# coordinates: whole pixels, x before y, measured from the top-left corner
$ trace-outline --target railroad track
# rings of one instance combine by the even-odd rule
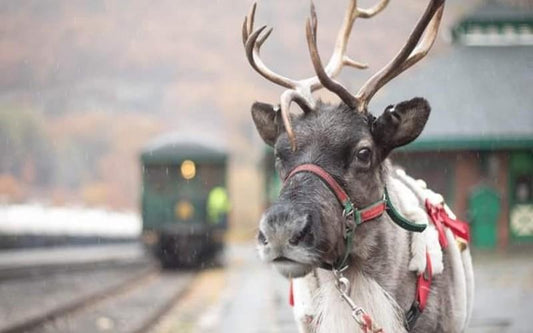
[[[118,279],[115,275],[115,282],[101,281],[103,286],[91,292],[84,292],[80,289],[80,295],[46,310],[24,316],[8,323],[0,324],[0,333],[40,332],[44,333],[51,332],[57,333],[66,332],[87,333],[104,332],[125,332],[129,333],[146,332],[163,315],[172,307],[184,292],[194,276],[194,272],[170,272],[162,271],[157,267],[153,265],[126,274],[127,278]],[[89,279],[107,278],[103,275],[87,276],[89,285]],[[49,297],[55,297],[52,293],[41,297],[44,305]],[[32,301],[34,307],[39,308],[38,301]],[[98,285],[98,280],[90,283]],[[6,286],[0,286],[0,292]]]

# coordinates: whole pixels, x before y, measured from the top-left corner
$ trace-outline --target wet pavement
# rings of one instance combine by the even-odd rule
[[[511,332],[518,333],[533,332],[533,252],[530,248],[516,249],[506,254],[487,252],[474,252],[474,263],[476,288],[475,303],[469,333]]]
[[[252,245],[235,245],[226,250],[226,268],[217,268],[203,271],[195,280],[189,291],[150,333],[233,333],[237,332],[258,333],[282,333],[297,332],[292,316],[292,311],[288,303],[288,281],[268,266],[261,263]]]
[[[221,332],[274,333],[297,332],[292,316],[292,311],[288,304],[288,282],[270,267],[261,263],[256,253],[252,244],[232,246],[227,253],[227,264],[225,269],[220,268],[203,271],[195,280],[188,292],[150,333],[210,333]],[[487,252],[476,252],[474,260],[476,279],[476,296],[473,317],[468,333],[482,333],[533,332],[533,261],[532,250],[524,250],[505,255]]]

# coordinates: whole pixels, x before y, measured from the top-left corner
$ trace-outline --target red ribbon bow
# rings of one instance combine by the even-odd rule
[[[432,205],[426,198],[425,204],[427,211],[436,228],[438,232],[439,238],[439,242],[442,248],[446,248],[448,246],[448,242],[445,235],[444,226],[448,227],[452,232],[455,236],[461,238],[467,242],[471,241],[470,240],[470,235],[469,226],[466,222],[456,219],[450,218],[445,209],[443,204]]]

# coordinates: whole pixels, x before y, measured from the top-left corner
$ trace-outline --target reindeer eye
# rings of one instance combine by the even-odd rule
[[[363,148],[358,151],[357,150],[356,156],[359,161],[366,163],[370,161],[371,155],[371,150],[368,148]]]

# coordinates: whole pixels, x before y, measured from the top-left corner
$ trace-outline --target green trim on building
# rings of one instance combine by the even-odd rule
[[[500,34],[503,34],[509,31],[509,29],[513,29],[514,33],[519,34],[524,30],[533,28],[533,22],[527,18],[518,19],[511,22],[505,21],[486,21],[482,19],[475,20],[475,19],[464,21],[457,25],[452,29],[452,37],[454,41],[460,40],[460,37],[466,34],[471,33],[479,29],[487,31],[494,29]]]
[[[452,29],[452,36],[454,40],[458,40],[462,35],[470,33],[474,31],[479,32],[479,30],[486,31],[496,31],[501,34],[508,33],[509,29],[513,29],[516,34],[525,33],[529,33],[529,29],[533,28],[533,10],[501,2],[486,1],[479,6],[475,11],[462,18]]]

